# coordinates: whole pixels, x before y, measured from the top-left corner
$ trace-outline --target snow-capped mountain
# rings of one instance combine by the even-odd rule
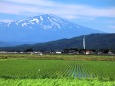
[[[56,40],[64,38],[69,38],[81,35],[95,33],[99,33],[102,31],[99,31],[92,29],[81,26],[67,21],[50,14],[46,14],[46,15],[37,16],[28,18],[29,19],[21,20],[9,23],[2,23],[1,21],[0,26],[0,41],[15,42],[24,42],[26,43],[30,42],[34,43],[37,42],[37,43],[41,42],[45,42],[49,41]]]

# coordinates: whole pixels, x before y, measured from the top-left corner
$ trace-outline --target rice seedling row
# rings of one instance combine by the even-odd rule
[[[15,79],[36,79],[53,78],[57,79],[62,78],[78,78],[82,79],[87,78],[89,79],[94,78],[98,78],[102,80],[115,80],[115,62],[111,61],[112,62],[106,61],[88,61],[74,61],[58,60],[23,60],[18,59],[14,60],[0,60],[0,78]]]

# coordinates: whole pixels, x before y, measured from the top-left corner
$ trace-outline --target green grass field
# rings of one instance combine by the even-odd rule
[[[82,79],[83,80],[77,79],[67,79],[63,78],[65,79],[11,79],[3,80],[5,79],[0,79],[0,86],[115,86],[115,81],[104,81],[94,80],[96,79],[92,80],[88,80]]]
[[[0,54],[0,86],[115,86],[115,64],[114,57],[108,56],[82,55],[43,55],[43,56],[24,54]]]

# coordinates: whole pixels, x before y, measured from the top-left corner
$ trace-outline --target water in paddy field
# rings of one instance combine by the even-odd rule
[[[95,74],[94,74],[90,72],[89,73],[90,69],[89,71],[82,66],[82,65],[75,64],[71,66],[73,66],[71,69],[71,71],[69,71],[69,75],[68,76],[70,77],[82,79],[80,78],[96,78]]]

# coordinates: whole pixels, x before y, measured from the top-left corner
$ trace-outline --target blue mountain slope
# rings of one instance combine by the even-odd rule
[[[96,30],[84,27],[85,26],[81,26],[67,21],[50,14],[46,14],[46,15],[37,16],[33,17],[27,19],[14,22],[8,23],[0,23],[0,41],[11,42],[16,42],[31,43],[29,42],[36,43],[45,42],[49,41],[56,40],[64,38],[69,38],[81,35],[95,33],[101,33],[101,31]]]

